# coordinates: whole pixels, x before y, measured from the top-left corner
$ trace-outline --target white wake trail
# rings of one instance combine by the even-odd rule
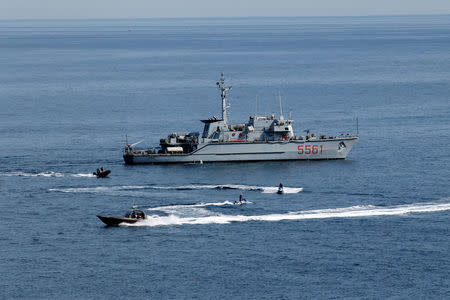
[[[300,186],[299,188],[283,187],[283,193],[286,194],[293,194],[298,193],[304,190]],[[277,193],[278,191],[278,187],[263,187],[262,192],[263,193]]]
[[[0,173],[0,176],[5,176],[10,177],[14,176],[23,177],[64,177],[64,174],[62,173],[55,172],[51,171],[35,173],[30,173],[18,171],[19,172]]]
[[[59,188],[49,189],[49,191],[55,191],[69,193],[98,193],[116,191],[139,189],[140,190],[144,189],[155,190],[205,190],[209,189],[220,190],[232,190],[255,191],[259,191],[263,193],[277,193],[279,187],[256,186],[238,185],[226,184],[224,185],[192,185],[170,186],[155,186],[151,185],[133,186],[111,186],[89,187],[67,188]],[[304,189],[300,187],[284,187],[284,193],[289,194],[298,193]],[[80,177],[95,177],[94,175],[86,174],[76,174],[73,176]]]
[[[20,177],[97,177],[91,173],[79,173],[77,174],[63,173],[51,171],[40,172],[36,173],[31,173],[27,172],[15,171],[17,172],[1,173],[0,172],[0,176],[13,177],[15,176]]]
[[[125,225],[128,226],[160,226],[183,225],[187,224],[191,225],[206,224],[228,224],[232,222],[265,221],[276,222],[276,221],[293,220],[327,219],[328,218],[355,218],[381,216],[406,215],[413,213],[423,213],[449,211],[450,207],[449,198],[445,198],[445,202],[436,202],[420,203],[387,207],[371,206],[356,206],[341,208],[312,210],[292,212],[281,214],[253,215],[254,216],[238,215],[229,215],[219,214],[204,216],[191,216],[187,217],[176,215],[176,210],[171,210],[172,214],[168,216],[163,216],[153,215],[149,216],[147,220],[133,224]]]
[[[233,203],[229,201],[222,201],[224,202],[204,203],[189,204],[183,205],[170,205],[157,207],[149,208],[146,210],[153,211],[165,211],[169,209],[179,209],[188,208],[199,207],[216,206],[233,205]]]
[[[79,173],[77,174],[70,174],[70,176],[75,177],[95,177],[97,176],[92,173]]]
[[[193,184],[191,185],[169,186],[149,186],[150,189],[171,190],[193,190],[216,189],[231,189],[247,191],[260,191],[263,193],[276,193],[278,190],[278,186],[259,186],[247,185],[227,184],[205,185],[197,185]],[[300,187],[284,187],[284,193],[298,193],[304,189]]]
[[[48,190],[51,191],[69,193],[102,193],[114,191],[131,190],[137,190],[149,188],[146,186],[99,186],[97,187],[92,187],[70,188],[53,188]]]

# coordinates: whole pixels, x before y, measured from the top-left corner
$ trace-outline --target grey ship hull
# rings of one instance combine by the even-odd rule
[[[151,154],[141,150],[125,153],[124,158],[126,164],[156,164],[179,163],[221,162],[262,161],[297,160],[320,160],[345,159],[356,141],[358,137],[341,137],[343,138],[304,140],[276,141],[262,142],[233,142],[200,144],[197,150],[186,154]]]

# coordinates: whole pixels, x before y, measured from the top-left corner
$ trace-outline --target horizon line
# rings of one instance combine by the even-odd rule
[[[42,18],[0,18],[0,21],[41,21],[46,20],[48,21],[53,20],[57,21],[70,20],[74,21],[95,20],[151,20],[149,19],[158,20],[192,19],[245,19],[268,18],[350,18],[378,17],[391,17],[420,16],[450,16],[450,13],[422,14],[416,14],[400,13],[398,14],[379,14],[357,15],[309,15],[287,16],[220,16],[198,17],[189,16],[185,17],[100,17],[94,18],[90,17],[86,18],[81,17],[67,18],[54,18],[50,17]]]

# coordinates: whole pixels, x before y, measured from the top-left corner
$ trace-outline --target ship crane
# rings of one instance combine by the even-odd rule
[[[131,148],[143,142],[144,140],[139,141],[132,144],[129,144],[128,141],[128,137],[126,134],[126,144],[125,151],[130,151],[133,149]]]

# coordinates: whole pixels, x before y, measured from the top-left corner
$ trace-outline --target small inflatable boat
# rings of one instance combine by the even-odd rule
[[[110,170],[107,170],[103,171],[93,172],[93,176],[94,175],[98,178],[104,178],[108,176],[111,172]]]

